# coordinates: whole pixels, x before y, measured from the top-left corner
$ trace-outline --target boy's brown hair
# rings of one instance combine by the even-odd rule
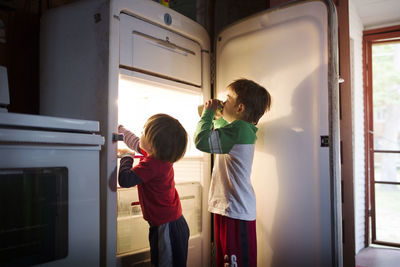
[[[186,150],[188,138],[187,137],[187,132],[178,120],[166,114],[155,114],[149,118],[145,124],[144,129],[144,136],[146,140],[151,146],[154,157],[160,160],[167,161],[172,163],[177,161],[184,156]]]
[[[231,83],[228,87],[232,89],[237,95],[236,103],[238,106],[241,102],[245,107],[242,119],[256,125],[265,112],[269,110],[271,105],[271,97],[269,93],[265,88],[258,84],[253,81],[246,79],[238,79]]]

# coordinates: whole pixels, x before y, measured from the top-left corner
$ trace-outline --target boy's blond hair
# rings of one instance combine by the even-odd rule
[[[237,94],[236,105],[239,105],[241,102],[245,107],[242,119],[256,125],[265,112],[269,110],[271,105],[271,97],[269,93],[265,88],[258,84],[253,81],[246,79],[238,79],[231,83],[227,88],[230,88]]]
[[[149,118],[145,124],[144,129],[144,137],[151,147],[153,152],[152,156],[160,160],[167,161],[172,163],[177,161],[184,156],[186,150],[188,138],[187,137],[187,132],[178,120],[166,114],[155,114]]]

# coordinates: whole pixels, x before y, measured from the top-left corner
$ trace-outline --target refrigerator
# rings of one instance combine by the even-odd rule
[[[120,189],[117,182],[118,164],[117,149],[125,146],[117,133],[117,125],[121,124],[139,135],[147,118],[156,113],[166,113],[178,118],[189,134],[189,146],[184,158],[174,164],[176,184],[191,233],[189,244],[188,266],[212,266],[212,226],[210,214],[207,210],[208,189],[211,177],[212,155],[198,151],[193,145],[193,134],[199,117],[196,107],[212,96],[224,100],[227,85],[237,78],[252,79],[266,87],[272,96],[272,108],[258,123],[257,139],[251,178],[257,201],[257,241],[259,266],[341,266],[341,227],[337,41],[337,18],[334,4],[330,0],[296,1],[245,18],[227,27],[216,36],[216,43],[210,44],[208,33],[201,25],[177,12],[150,0],[83,0],[47,11],[41,18],[40,55],[40,114],[99,121],[105,141],[101,154],[100,175],[100,266],[146,266],[149,262],[149,251],[147,238],[148,224],[142,219],[135,188]]]

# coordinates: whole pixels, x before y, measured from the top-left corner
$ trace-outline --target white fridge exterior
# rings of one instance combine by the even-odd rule
[[[101,155],[101,227],[100,231],[101,247],[101,266],[123,265],[127,263],[146,261],[145,252],[130,256],[125,254],[117,257],[117,143],[112,138],[117,129],[118,119],[118,100],[119,86],[130,79],[152,86],[162,86],[184,90],[201,92],[203,99],[210,98],[209,53],[209,40],[206,32],[201,26],[180,14],[151,1],[82,1],[51,10],[41,20],[41,79],[41,114],[62,114],[74,118],[99,118],[101,131],[106,140]],[[144,38],[148,42],[155,43],[151,39],[143,37],[143,34],[162,38],[156,34],[166,34],[172,44],[184,38],[202,49],[195,49],[196,57],[195,82],[188,81],[187,74],[180,73],[175,61],[164,57],[163,70],[168,71],[160,74],[146,69],[145,61],[138,65],[120,62],[120,54],[124,48],[120,41],[126,36],[119,34],[125,30],[123,21],[140,18],[141,22],[147,22],[139,35],[129,32],[129,22],[127,35],[137,38],[139,42]],[[191,237],[189,245],[189,260],[192,266],[208,266],[210,259],[210,216],[206,208],[208,183],[210,178],[210,158],[204,153],[203,171],[204,175],[200,182],[202,189],[201,234]],[[165,12],[172,16],[171,25],[167,27],[164,21]],[[158,56],[152,65],[160,65],[163,60]],[[133,117],[135,112],[143,114],[144,110],[133,110]],[[190,62],[185,67],[193,69]],[[164,79],[171,75],[173,79]],[[154,29],[155,24],[161,28]],[[148,28],[154,31],[149,34]],[[140,68],[140,73],[134,68]],[[194,109],[197,115],[197,105]]]
[[[224,100],[224,89],[232,80],[243,77],[253,79],[268,88],[272,96],[272,109],[259,123],[258,139],[254,161],[252,181],[257,197],[258,266],[341,266],[341,237],[338,116],[337,30],[335,9],[331,0],[295,1],[282,7],[271,9],[238,22],[227,28],[218,36],[216,45],[215,96]],[[200,94],[205,101],[211,96],[210,44],[207,32],[197,23],[174,11],[152,1],[140,0],[89,0],[75,3],[51,10],[43,16],[41,23],[41,95],[41,114],[101,121],[101,133],[106,139],[101,155],[101,266],[124,265],[128,255],[117,257],[117,143],[112,139],[119,121],[118,112],[119,86],[125,80],[132,79],[136,82],[167,87]],[[211,158],[204,153],[203,175],[199,182],[202,189],[201,233],[190,238],[188,266],[209,266],[211,257],[211,229],[210,216],[207,210],[207,197],[211,168]],[[198,107],[181,106],[183,113]],[[165,99],[178,107],[181,103],[172,103],[173,99]],[[142,112],[133,108],[132,114]]]

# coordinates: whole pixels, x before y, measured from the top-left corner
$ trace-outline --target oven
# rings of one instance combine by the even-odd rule
[[[99,153],[104,141],[103,137],[97,134],[99,130],[99,123],[95,121],[76,120],[54,117],[8,113],[0,113],[0,266],[30,266],[34,265],[47,266],[98,266],[100,262],[100,206]]]

